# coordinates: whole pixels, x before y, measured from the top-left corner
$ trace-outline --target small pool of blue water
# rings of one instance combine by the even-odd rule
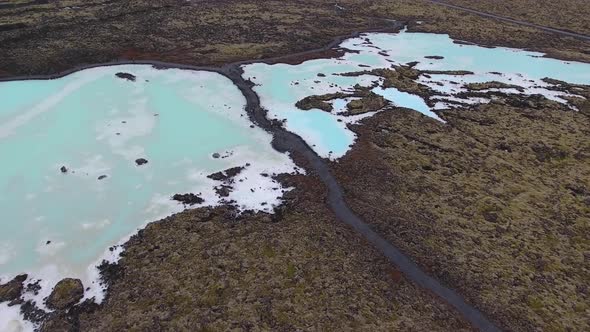
[[[417,61],[416,69],[445,71],[456,70],[472,71],[473,75],[452,77],[451,81],[478,82],[494,80],[523,85],[533,93],[541,93],[559,101],[554,91],[542,88],[548,85],[540,80],[547,77],[573,83],[590,84],[590,64],[545,58],[539,53],[506,48],[486,48],[473,45],[456,44],[448,35],[419,33],[410,33],[403,31],[397,34],[371,33],[344,41],[340,46],[353,51],[337,59],[310,60],[297,65],[255,63],[244,67],[244,76],[257,84],[255,90],[260,95],[262,106],[269,110],[269,117],[287,121],[285,127],[305,139],[320,156],[335,159],[343,156],[354,142],[356,136],[346,125],[347,121],[337,112],[321,116],[316,111],[303,111],[294,106],[298,101],[308,96],[350,91],[357,84],[369,86],[380,80],[375,76],[368,75],[370,70],[377,68],[389,68]],[[436,120],[441,120],[422,98],[396,89],[385,89],[378,87],[373,90],[396,105],[413,109]],[[459,91],[445,81],[450,75],[434,75],[428,81],[436,91]],[[352,77],[338,74],[363,71],[368,74]],[[340,111],[343,101],[336,101],[334,107]],[[443,59],[430,59],[425,57],[437,55]],[[321,120],[322,126],[308,125]],[[499,73],[494,76],[490,72]]]

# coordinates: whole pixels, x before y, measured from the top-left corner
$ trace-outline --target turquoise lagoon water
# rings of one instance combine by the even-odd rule
[[[359,53],[350,52],[338,59],[310,60],[298,65],[278,64],[271,65],[260,63],[244,66],[245,76],[257,84],[255,90],[260,95],[262,106],[269,110],[270,117],[286,121],[286,128],[302,137],[321,156],[333,159],[343,156],[354,142],[356,136],[346,127],[351,121],[337,111],[332,114],[317,110],[303,111],[294,106],[297,101],[309,96],[350,90],[356,83],[367,86],[380,81],[377,77],[365,75],[358,77],[345,77],[337,75],[346,72],[368,70],[419,61],[415,68],[426,70],[461,70],[472,71],[475,75],[431,75],[431,78],[421,77],[418,81],[433,88],[440,96],[435,97],[442,101],[457,99],[449,94],[463,91],[462,85],[471,82],[499,81],[524,86],[526,94],[541,93],[552,99],[563,102],[562,93],[544,89],[549,85],[540,79],[548,77],[573,83],[590,84],[590,64],[542,58],[542,54],[506,48],[486,48],[477,46],[456,44],[446,35],[437,34],[409,33],[404,31],[396,34],[372,33],[344,41],[340,46]],[[401,92],[396,89],[384,89],[377,87],[373,91],[383,96],[397,106],[411,108],[427,116],[440,120],[433,110],[448,108],[448,104],[439,102],[431,109],[421,97]],[[489,100],[473,99],[461,101],[467,104],[485,102]],[[335,108],[341,111],[343,101],[334,101]],[[433,55],[444,56],[439,60],[424,58]],[[507,89],[506,93],[521,93]],[[308,124],[321,122],[321,126]],[[496,71],[502,75],[490,74]],[[319,72],[326,76],[318,76]]]
[[[259,128],[251,128],[244,110],[245,98],[229,79],[215,73],[174,70],[157,70],[147,66],[118,66],[89,69],[56,80],[0,82],[0,155],[4,155],[0,175],[0,209],[3,213],[0,236],[0,275],[3,281],[19,273],[31,273],[33,278],[42,278],[47,292],[55,282],[65,276],[82,278],[86,286],[91,287],[89,295],[101,297],[96,281],[94,263],[103,257],[107,248],[118,243],[146,223],[182,210],[183,206],[169,199],[174,193],[202,193],[206,205],[219,204],[220,200],[212,188],[219,183],[205,177],[210,173],[251,163],[239,177],[240,184],[228,199],[234,199],[245,208],[268,210],[280,203],[280,186],[259,173],[292,172],[294,165],[288,157],[273,150],[270,144],[271,136]],[[137,81],[133,82],[115,77],[116,72],[129,72],[137,76]],[[136,158],[146,158],[149,164],[136,166]],[[59,170],[64,165],[70,170],[65,175]],[[219,153],[225,158],[212,158],[213,153]]]
[[[544,58],[542,53],[525,51],[501,47],[489,48],[471,45],[455,44],[448,35],[440,34],[414,33],[403,32],[396,34],[388,34],[378,33],[365,35],[378,50],[362,44],[363,40],[359,38],[347,40],[340,46],[353,50],[361,50],[363,57],[367,52],[373,55],[381,51],[386,51],[390,55],[386,58],[401,64],[419,60],[418,69],[441,70],[466,70],[481,74],[492,72],[498,72],[508,74],[520,74],[531,79],[540,79],[548,77],[578,84],[590,84],[590,64]],[[427,59],[423,57],[432,55],[444,56],[441,60]],[[357,55],[352,55],[353,59]]]
[[[400,107],[408,108],[413,109],[427,116],[440,120],[437,114],[433,112],[423,99],[419,96],[409,93],[401,91],[395,88],[389,88],[375,87],[372,91],[378,95],[382,96],[389,101]]]

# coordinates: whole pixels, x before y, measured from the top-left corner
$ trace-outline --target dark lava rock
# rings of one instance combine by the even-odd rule
[[[26,292],[29,292],[35,294],[33,295],[38,295],[41,289],[41,285],[40,284],[41,280],[37,280],[34,282],[28,283],[25,289]]]
[[[108,177],[107,175],[102,175],[98,177],[98,180],[102,180]]]
[[[140,159],[136,159],[135,161],[138,166],[141,166],[148,163],[148,160],[144,158],[138,158]]]
[[[125,79],[134,82],[136,80],[136,76],[133,76],[135,75],[128,73],[120,72],[115,74],[116,76],[122,79]]]
[[[67,173],[68,171],[68,169],[64,166],[63,165],[60,169],[61,172],[63,173]]]
[[[232,186],[222,185],[214,188],[216,193],[219,197],[228,197],[229,195],[233,190]]]
[[[317,76],[320,77],[326,77],[326,75],[322,73],[318,73]]]
[[[66,278],[59,282],[54,288],[52,292],[46,301],[47,306],[52,309],[59,309],[57,310],[65,309],[75,304],[83,298],[84,290],[82,282],[78,279]]]
[[[21,295],[22,291],[24,287],[23,282],[29,277],[25,274],[17,276],[12,280],[7,283],[0,286],[0,302],[11,301],[17,300]]]
[[[218,181],[225,181],[234,177],[238,175],[245,167],[241,166],[242,167],[237,167],[231,168],[221,172],[217,172],[207,176],[209,178]]]
[[[203,200],[199,195],[196,195],[192,193],[189,193],[185,194],[176,194],[173,196],[173,200],[181,202],[186,205],[191,205],[200,204],[204,202],[204,198]]]
[[[225,170],[226,175],[230,178],[237,176],[240,172],[246,168],[244,167],[235,167],[233,168],[232,168]],[[250,164],[246,164],[246,166],[250,166]]]
[[[545,96],[538,94],[527,96],[526,97],[515,95],[503,95],[505,103],[511,106],[520,108],[529,109],[540,109],[549,107],[556,108],[559,104],[546,98]]]
[[[218,181],[222,181],[226,179],[228,177],[224,174],[225,173],[220,171],[209,175],[207,177],[214,180]]]
[[[20,310],[25,320],[38,324],[42,323],[47,317],[47,313],[43,310],[38,308],[35,303],[30,300],[21,304]]]
[[[438,56],[434,55],[436,56],[426,56],[423,58],[430,59],[434,59],[438,60],[443,59],[445,58],[442,56]]]
[[[219,153],[215,153],[211,156],[216,159],[220,158],[220,154]]]

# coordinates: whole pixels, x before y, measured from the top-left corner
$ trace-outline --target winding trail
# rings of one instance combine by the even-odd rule
[[[342,189],[338,182],[331,172],[324,159],[318,156],[302,138],[286,130],[281,126],[269,120],[266,116],[266,111],[260,105],[259,97],[253,90],[253,83],[243,79],[241,67],[237,66],[224,67],[224,72],[242,92],[247,100],[247,111],[252,121],[273,134],[273,147],[281,152],[297,153],[305,158],[314,172],[321,180],[328,189],[328,204],[338,219],[351,227],[361,235],[376,248],[408,278],[419,286],[432,292],[451,305],[474,327],[482,331],[500,331],[484,314],[464,300],[461,295],[443,285],[437,280],[430,276],[414,263],[411,259],[373,230],[350,209],[345,201]]]
[[[0,82],[19,80],[42,80],[59,78],[89,68],[129,64],[141,64],[152,65],[157,68],[164,69],[172,68],[199,71],[206,71],[218,73],[230,79],[239,89],[247,100],[246,110],[252,122],[273,135],[272,145],[277,151],[298,154],[306,159],[311,169],[320,179],[328,189],[328,204],[338,219],[354,229],[376,248],[410,280],[419,286],[433,293],[452,306],[474,327],[482,331],[499,331],[501,330],[474,306],[466,302],[462,296],[426,273],[407,256],[377,233],[366,223],[357,216],[346,204],[341,186],[331,172],[325,160],[318,156],[308,144],[300,137],[286,130],[279,122],[269,120],[266,116],[266,110],[261,107],[259,97],[253,89],[254,85],[251,81],[243,79],[241,66],[253,63],[276,63],[287,60],[317,53],[328,51],[336,47],[344,40],[351,38],[358,37],[361,33],[397,31],[404,26],[401,22],[390,23],[391,27],[387,28],[368,31],[356,32],[335,38],[332,42],[325,46],[317,49],[294,54],[261,60],[242,61],[225,65],[221,67],[195,66],[155,61],[137,61],[127,60],[81,66],[53,75],[26,76],[5,78],[0,78]]]
[[[457,5],[447,3],[443,0],[427,0],[434,4],[451,8],[466,12],[484,17],[489,18],[511,23],[534,28],[548,32],[561,35],[575,38],[587,41],[590,41],[590,36],[584,34],[558,29],[537,24],[520,20],[498,15],[493,14],[469,8]]]

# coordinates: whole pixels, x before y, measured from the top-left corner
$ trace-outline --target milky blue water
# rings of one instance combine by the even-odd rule
[[[345,91],[350,91],[356,83],[367,86],[381,81],[375,76],[345,77],[337,75],[345,72],[369,70],[376,68],[388,68],[392,66],[418,61],[416,68],[426,70],[461,70],[472,71],[475,75],[431,75],[431,78],[420,77],[419,82],[429,86],[440,94],[441,100],[454,100],[448,94],[464,91],[463,84],[471,82],[499,81],[526,87],[525,94],[541,93],[554,100],[565,102],[561,97],[562,93],[548,90],[542,78],[549,77],[573,83],[590,84],[590,64],[542,58],[542,54],[506,48],[485,48],[477,46],[456,44],[446,35],[437,34],[409,33],[404,31],[397,34],[373,33],[344,41],[340,46],[359,53],[349,53],[338,59],[311,60],[298,65],[256,63],[244,67],[245,76],[257,84],[255,90],[260,95],[262,106],[269,110],[269,117],[287,121],[284,127],[305,139],[319,155],[333,159],[343,156],[354,142],[355,134],[347,128],[348,119],[337,111],[332,114],[318,110],[302,111],[295,106],[296,102],[308,96]],[[384,89],[378,87],[372,90],[382,95],[395,105],[413,109],[435,120],[441,120],[434,110],[449,107],[444,103],[437,103],[433,109],[420,97],[394,89]],[[460,100],[466,105],[490,100]],[[341,109],[344,101],[334,101],[335,109]],[[433,55],[444,56],[439,60],[424,58]],[[503,75],[489,74],[496,71]],[[322,123],[311,127],[310,123]],[[325,77],[317,76],[321,72]]]
[[[377,94],[382,96],[389,101],[394,105],[400,107],[409,108],[417,111],[427,116],[437,119],[439,119],[438,115],[432,111],[423,99],[419,96],[409,93],[400,91],[395,88],[389,88],[375,87],[372,91]]]
[[[245,99],[229,79],[215,73],[174,70],[156,70],[148,66],[118,66],[85,70],[57,80],[0,82],[0,153],[3,157],[0,169],[0,209],[3,214],[0,224],[0,276],[8,277],[25,272],[50,280],[72,275],[91,283],[92,267],[109,246],[116,244],[145,223],[182,210],[182,205],[169,199],[176,193],[202,193],[207,205],[219,204],[219,199],[213,190],[216,182],[205,177],[211,173],[250,163],[241,186],[230,197],[246,208],[268,210],[278,203],[279,192],[271,189],[280,186],[259,174],[292,171],[294,166],[288,157],[273,150],[270,144],[271,136],[259,128],[251,128],[244,109]],[[137,81],[133,82],[115,77],[116,72],[130,72],[137,76]],[[139,167],[134,161],[139,158],[147,158],[148,164]],[[212,158],[215,153],[229,156],[225,158]],[[59,170],[64,165],[69,171],[64,174]],[[250,189],[259,191],[255,198]]]
[[[543,53],[525,51],[501,47],[493,48],[488,48],[471,45],[455,44],[448,35],[440,34],[414,33],[403,32],[396,34],[385,34],[379,33],[366,35],[373,44],[389,54],[387,58],[398,63],[406,63],[419,60],[418,69],[447,70],[465,70],[480,73],[494,72],[507,73],[518,73],[533,79],[538,79],[549,77],[573,83],[584,84],[590,83],[590,64],[552,59],[542,57]],[[381,50],[372,50],[361,44],[359,39],[351,39],[344,42],[341,46],[354,50],[359,50],[375,54]],[[444,56],[442,60],[427,59],[423,57],[432,55]]]

